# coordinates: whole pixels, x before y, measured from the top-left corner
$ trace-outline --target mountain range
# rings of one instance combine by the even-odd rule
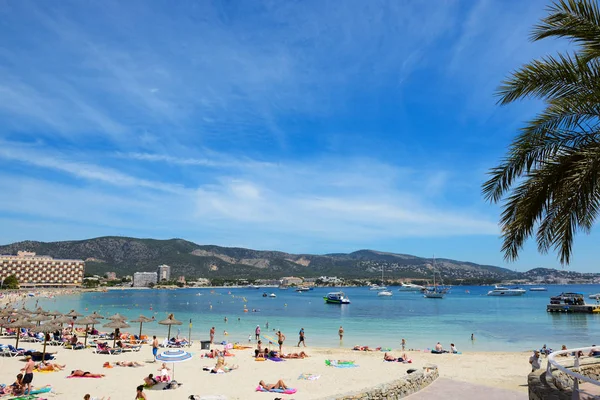
[[[415,279],[432,279],[434,267],[449,282],[488,282],[512,279],[524,279],[530,276],[536,276],[535,270],[522,273],[499,267],[441,258],[432,259],[405,254],[399,254],[369,250],[361,250],[350,253],[339,253],[319,255],[305,254],[294,254],[277,251],[266,251],[210,245],[201,245],[181,239],[158,240],[123,237],[100,237],[86,240],[51,242],[26,241],[0,246],[0,254],[15,254],[19,251],[32,251],[38,254],[67,259],[82,259],[86,261],[86,274],[103,274],[107,272],[116,272],[118,276],[130,275],[138,271],[155,271],[159,264],[169,264],[172,268],[171,276],[185,275],[187,279],[199,278],[243,278],[250,279],[279,278],[285,276],[300,276],[304,277],[335,276],[352,279],[380,277],[383,268],[386,279],[410,278]]]

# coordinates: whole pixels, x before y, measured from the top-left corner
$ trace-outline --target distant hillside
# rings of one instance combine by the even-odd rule
[[[308,277],[317,277],[322,275],[337,276],[347,278],[377,278],[384,267],[386,279],[409,278],[432,279],[432,259],[370,250],[361,250],[347,254],[340,253],[323,255],[293,254],[275,251],[262,251],[240,248],[233,248],[210,245],[200,245],[181,239],[158,240],[121,237],[102,237],[80,241],[44,242],[26,241],[0,246],[0,254],[16,254],[20,249],[58,258],[76,258],[86,260],[86,273],[97,274],[114,271],[119,275],[127,275],[137,271],[153,271],[162,263],[172,266],[172,276],[184,275],[189,278],[197,277],[218,278],[276,278],[293,275]],[[436,260],[436,268],[440,270],[445,279],[452,280],[464,279],[469,281],[486,280],[518,279],[522,275],[503,268],[441,258]]]

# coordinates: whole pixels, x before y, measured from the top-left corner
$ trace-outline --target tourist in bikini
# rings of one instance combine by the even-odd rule
[[[340,341],[342,341],[343,340],[344,330],[342,326],[341,325],[338,331],[338,333]]]
[[[284,342],[286,338],[284,334],[279,330],[280,331],[277,331],[278,342],[279,348],[279,352],[282,353],[282,347]]]
[[[83,377],[96,378],[100,378],[106,376],[103,374],[96,374],[81,370],[73,370],[69,376],[70,377]]]
[[[210,344],[213,344],[215,332],[215,327],[213,326],[210,330]]]
[[[279,389],[284,390],[288,388],[283,381],[282,379],[278,380],[276,384],[269,384],[265,383],[262,379],[259,383],[259,386],[268,391],[275,389]]]
[[[12,393],[12,394],[17,396],[20,395],[24,394],[24,386],[25,386],[23,382],[23,374],[18,374],[16,378],[16,381],[11,385]]]

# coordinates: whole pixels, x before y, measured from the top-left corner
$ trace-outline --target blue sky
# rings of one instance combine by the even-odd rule
[[[493,92],[503,77],[526,61],[565,47],[564,43],[548,41],[533,44],[527,39],[531,27],[544,13],[545,1],[256,1],[63,1],[0,3],[0,243],[29,239],[46,241],[80,239],[108,235],[162,238],[181,237],[198,243],[316,253],[351,251],[363,248],[460,259],[524,270],[540,266],[560,267],[554,254],[540,256],[530,242],[517,263],[505,264],[499,249],[498,206],[485,203],[479,191],[487,170],[498,162],[522,122],[539,110],[541,104],[526,102],[498,108]],[[596,272],[593,248],[599,233],[578,237],[571,269]]]

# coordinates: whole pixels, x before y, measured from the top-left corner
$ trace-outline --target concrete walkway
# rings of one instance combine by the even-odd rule
[[[520,392],[496,388],[464,382],[451,380],[446,378],[438,378],[435,382],[419,392],[405,398],[411,400],[420,400],[443,399],[453,400],[453,399],[476,400],[527,400],[529,395],[525,392]]]

